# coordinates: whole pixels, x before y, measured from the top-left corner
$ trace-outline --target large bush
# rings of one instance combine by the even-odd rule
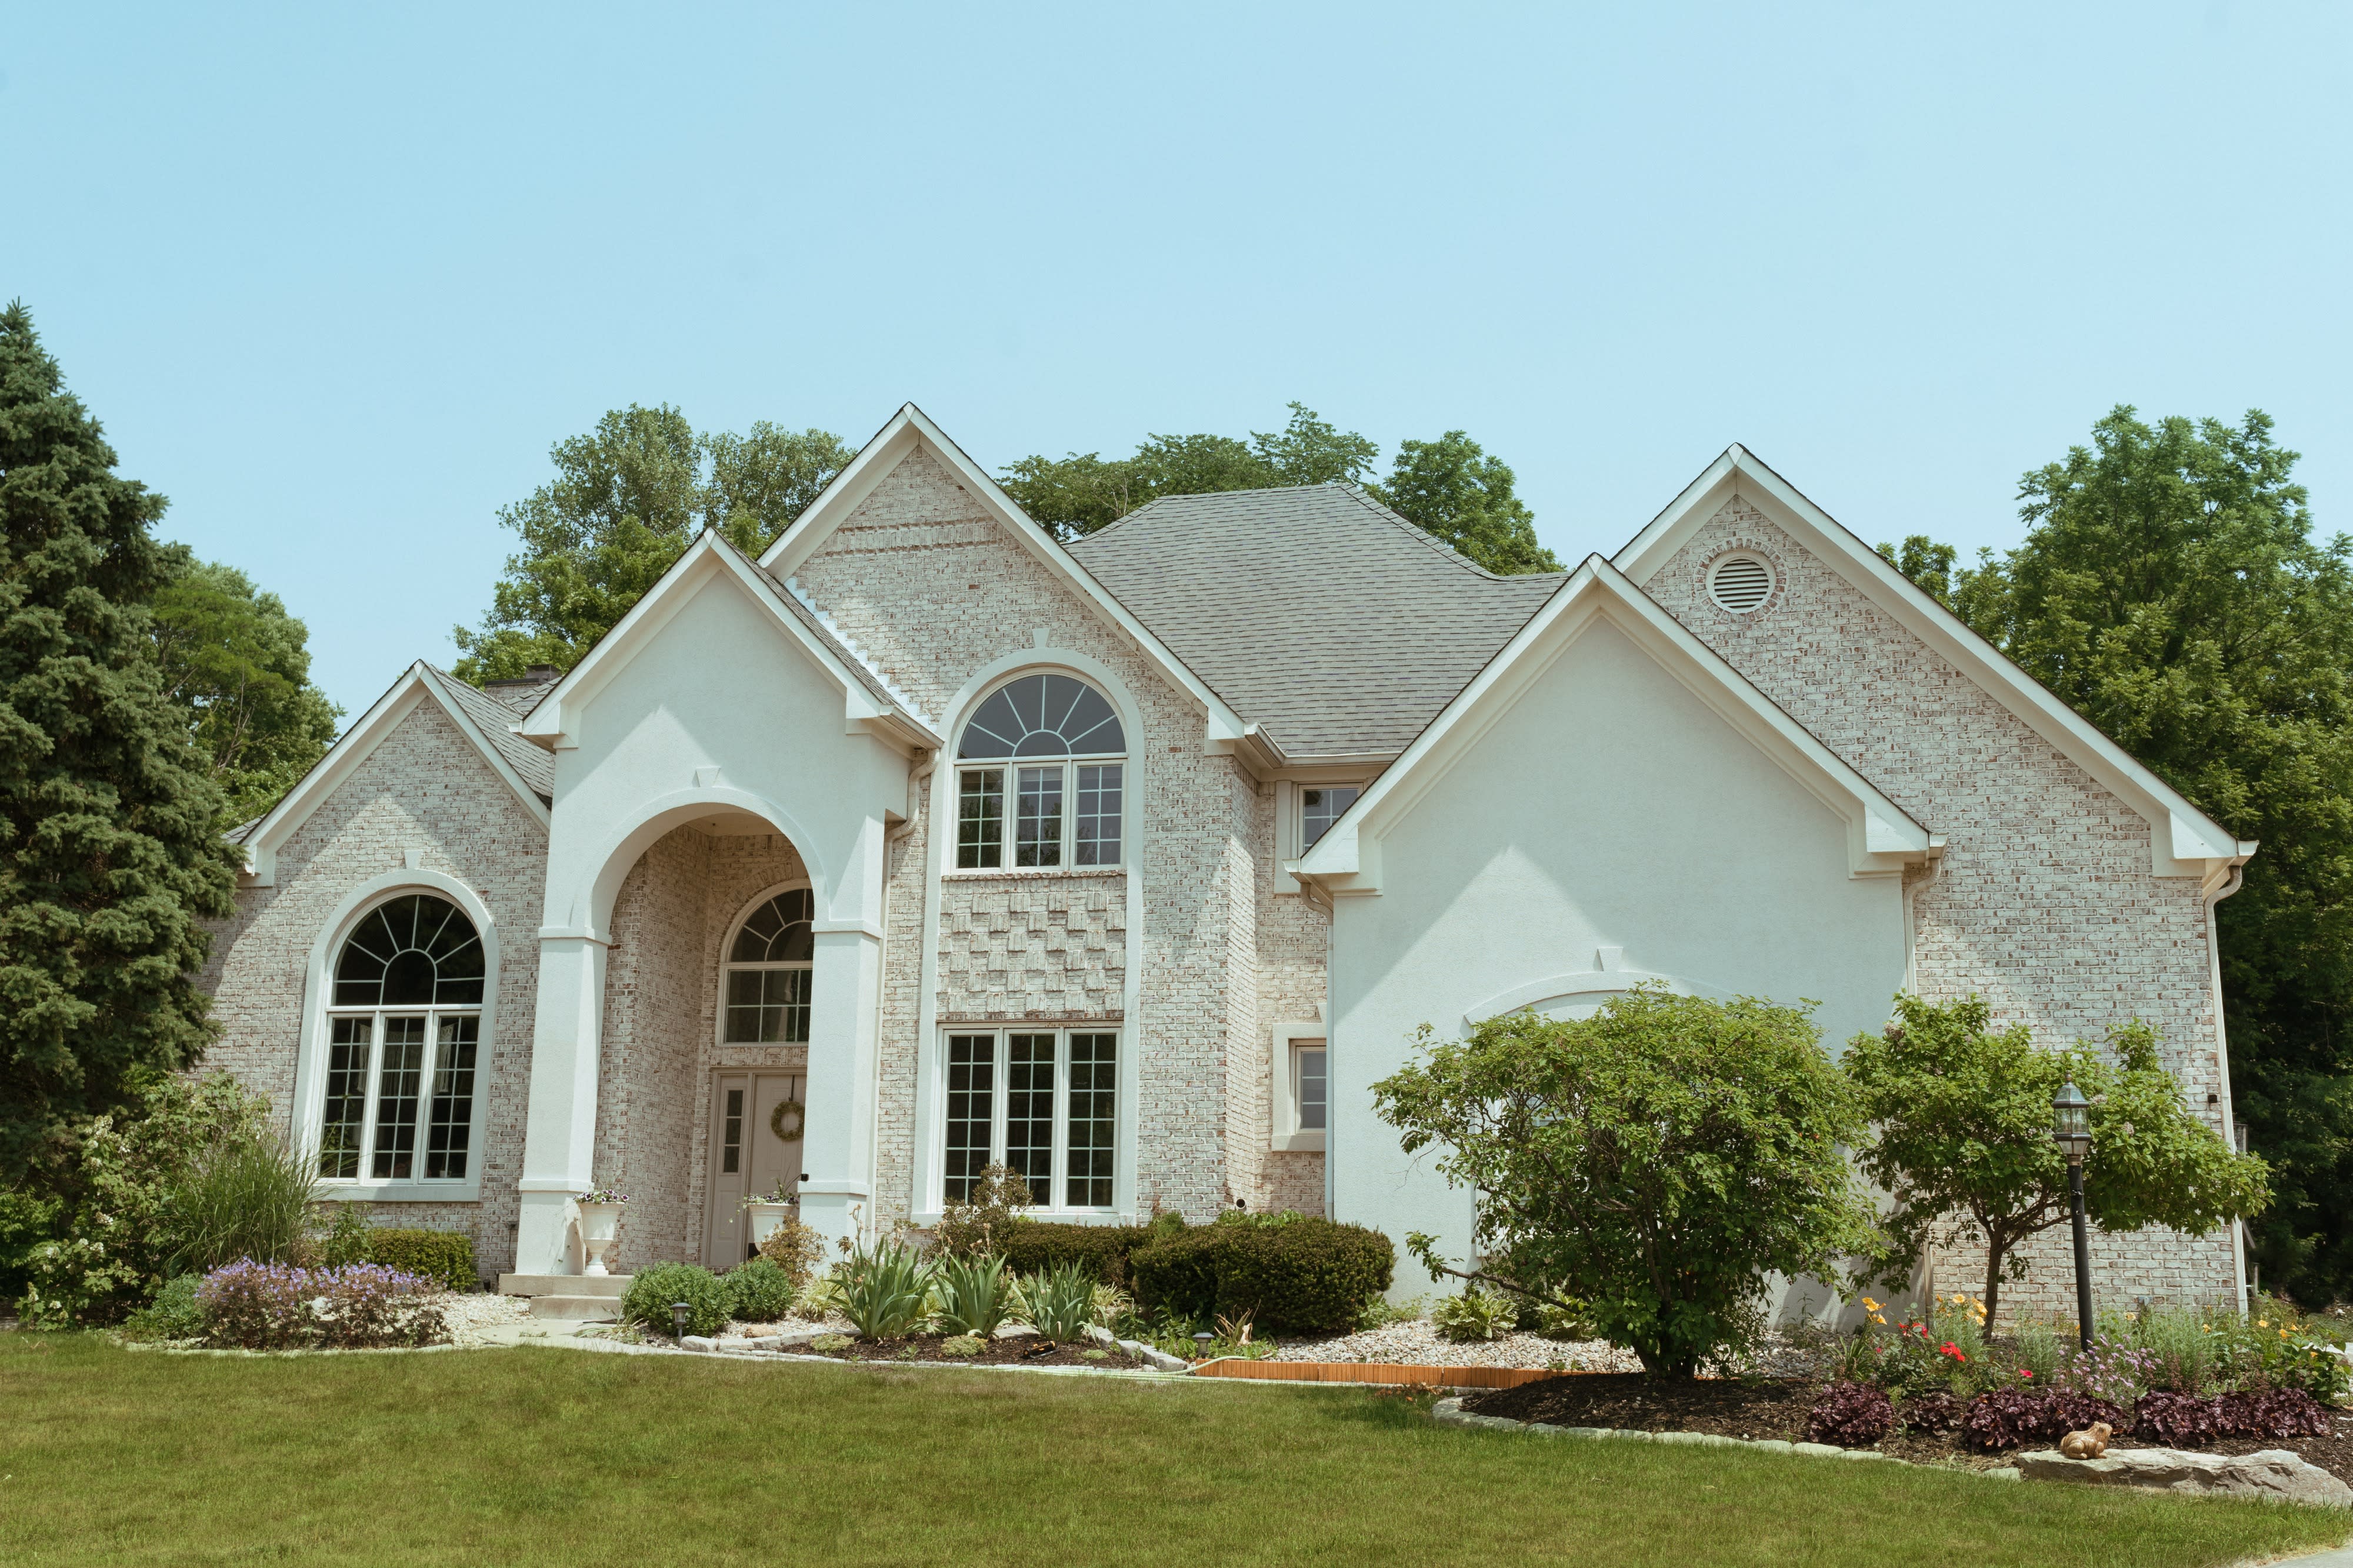
[[[1402,1131],[1405,1152],[1434,1151],[1438,1171],[1472,1193],[1474,1265],[1460,1267],[1440,1256],[1435,1238],[1416,1235],[1409,1242],[1433,1277],[1451,1273],[1558,1307],[1579,1306],[1604,1337],[1634,1350],[1651,1373],[1683,1376],[1751,1342],[1764,1326],[1759,1305],[1767,1274],[1830,1276],[1840,1260],[1870,1244],[1870,1214],[1840,1148],[1863,1131],[1854,1100],[1806,1012],[1749,998],[1719,1003],[1645,986],[1613,998],[1587,1020],[1549,1019],[1525,1012],[1485,1021],[1464,1041],[1430,1047],[1426,1058],[1374,1086],[1378,1113]]]
[[[1124,1286],[1129,1282],[1128,1259],[1134,1249],[1149,1242],[1155,1233],[1151,1226],[1102,1226],[1039,1221],[1023,1218],[997,1232],[995,1250],[1014,1275],[1036,1275],[1071,1265],[1084,1267],[1099,1282]]]
[[[731,1319],[745,1323],[770,1323],[788,1317],[800,1287],[786,1268],[763,1255],[747,1260],[721,1278],[726,1289]]]
[[[364,1245],[365,1261],[430,1279],[453,1291],[474,1291],[480,1284],[471,1237],[461,1233],[419,1228],[375,1227],[368,1231]]]
[[[705,1268],[681,1263],[659,1263],[637,1271],[622,1300],[623,1321],[666,1334],[673,1331],[672,1304],[683,1301],[688,1306],[687,1333],[711,1336],[728,1322],[733,1304],[727,1285]]]
[[[1137,1295],[1144,1303],[1198,1318],[1222,1316],[1238,1321],[1247,1317],[1261,1332],[1340,1332],[1352,1329],[1367,1296],[1387,1290],[1393,1275],[1395,1250],[1388,1237],[1365,1227],[1295,1215],[1249,1216],[1229,1213],[1212,1225],[1185,1229],[1136,1247],[1127,1258]]]

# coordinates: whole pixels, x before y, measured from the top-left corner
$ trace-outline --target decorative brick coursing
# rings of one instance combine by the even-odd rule
[[[800,585],[892,679],[944,724],[955,695],[979,668],[1034,644],[1033,631],[1109,667],[1142,712],[1141,732],[1129,735],[1128,814],[1144,829],[1138,865],[1145,927],[1128,931],[1124,877],[948,878],[937,890],[939,1015],[976,1019],[1035,1013],[1069,1022],[1099,1005],[1140,1059],[1138,1204],[1204,1219],[1227,1204],[1229,1037],[1236,1019],[1228,988],[1236,764],[1202,752],[1203,716],[1188,696],[1166,683],[1129,637],[1057,580],[929,455],[918,449],[887,476],[796,575]],[[923,930],[932,803],[954,797],[952,763],[927,782],[892,866],[881,1026],[877,1217],[885,1221],[912,1207],[921,952],[902,937]],[[1138,1015],[1118,1019],[1128,963],[1140,963]]]
[[[1941,865],[1908,881],[1914,924],[1914,987],[1930,1000],[1983,994],[1999,1023],[2025,1022],[2042,1041],[2099,1040],[2110,1027],[2137,1016],[2154,1026],[2192,1105],[2221,1131],[2221,1107],[2206,1102],[2225,1082],[2211,983],[2208,916],[2196,879],[2152,877],[2150,825],[1754,507],[1734,498],[1647,584],[1650,595],[1832,750],[1947,844]],[[2228,1300],[2233,1288],[2233,1253],[2227,1231],[2200,1238],[2156,1230],[2093,1239],[2095,1289],[2107,1299]],[[1777,588],[1764,605],[1746,616],[1722,611],[1704,591],[1708,563],[1736,547],[1773,562]],[[2005,1291],[2005,1305],[2057,1310],[2072,1302],[2072,1247],[2063,1226],[2030,1247],[2030,1279]],[[1960,1250],[1940,1259],[1938,1289],[1977,1289],[1983,1263]]]
[[[596,1177],[630,1194],[614,1253],[627,1268],[655,1261],[700,1261],[704,1233],[711,1082],[717,1070],[754,1067],[805,1071],[807,1047],[719,1045],[720,979],[724,941],[754,897],[775,885],[807,879],[803,863],[786,840],[771,835],[710,835],[690,826],[674,830],[649,847],[626,877],[617,900],[607,963],[595,1166]]]
[[[545,833],[538,822],[436,702],[427,699],[403,720],[278,849],[274,887],[238,889],[234,915],[216,929],[212,955],[198,982],[211,995],[222,1035],[199,1067],[224,1069],[270,1100],[279,1130],[309,1142],[316,1133],[289,1127],[310,957],[336,907],[360,884],[404,867],[404,850],[421,848],[423,868],[456,878],[477,890],[495,920],[500,949],[493,1031],[478,1069],[478,1092],[486,1097],[480,1200],[466,1203],[386,1201],[373,1205],[374,1223],[462,1230],[473,1237],[478,1265],[486,1275],[512,1269],[538,964],[536,933],[543,894]]]

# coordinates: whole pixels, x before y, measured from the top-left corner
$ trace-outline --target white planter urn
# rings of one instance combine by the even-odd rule
[[[583,1272],[589,1276],[606,1276],[608,1272],[604,1260],[605,1254],[615,1243],[621,1209],[620,1204],[583,1203],[578,1205],[579,1228],[586,1260]]]
[[[754,1201],[745,1205],[749,1241],[755,1249],[766,1241],[794,1211],[797,1205],[782,1202],[769,1201]]]

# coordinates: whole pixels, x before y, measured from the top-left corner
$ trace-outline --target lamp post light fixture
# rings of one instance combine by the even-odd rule
[[[2084,1164],[2090,1144],[2089,1121],[2090,1102],[2070,1078],[2052,1101],[2054,1114],[2053,1139],[2065,1156],[2069,1168],[2080,1348],[2090,1351],[2094,1335],[2084,1191]]]
[[[689,1318],[691,1309],[689,1303],[681,1301],[671,1303],[670,1310],[676,1338],[681,1342],[686,1336]]]

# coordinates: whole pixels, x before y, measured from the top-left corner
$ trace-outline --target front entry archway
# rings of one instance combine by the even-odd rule
[[[752,1070],[714,1073],[710,1110],[706,1212],[702,1262],[714,1270],[730,1268],[754,1254],[748,1220],[741,1206],[745,1198],[781,1191],[797,1196],[805,1117],[805,1077],[794,1072]]]

